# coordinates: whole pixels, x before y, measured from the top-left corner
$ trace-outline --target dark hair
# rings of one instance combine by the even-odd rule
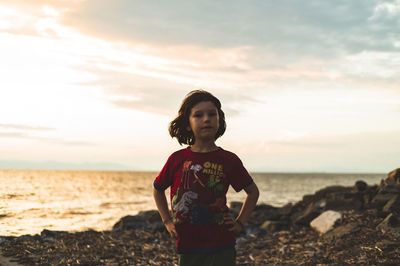
[[[191,145],[195,143],[195,138],[192,132],[187,130],[187,127],[190,126],[189,121],[189,117],[192,109],[197,103],[205,101],[209,101],[213,103],[216,107],[218,111],[219,117],[219,127],[217,133],[216,131],[215,139],[223,135],[226,129],[225,115],[221,108],[221,104],[219,100],[209,92],[202,90],[194,90],[187,94],[182,103],[179,110],[178,115],[174,120],[170,122],[169,128],[169,132],[172,138],[176,137],[180,145],[184,144]]]

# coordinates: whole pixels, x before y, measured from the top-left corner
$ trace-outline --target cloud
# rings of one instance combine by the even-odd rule
[[[55,130],[55,128],[46,127],[38,126],[25,125],[17,124],[0,124],[0,128],[6,129],[10,129],[27,130],[44,131],[48,131]]]
[[[96,68],[91,68],[86,70],[97,76],[98,80],[85,84],[93,86],[101,87],[105,95],[104,100],[120,108],[136,110],[153,113],[171,116],[176,115],[180,105],[187,93],[196,89],[203,89],[212,93],[222,101],[224,111],[230,116],[236,116],[242,111],[238,107],[239,104],[249,103],[259,101],[249,93],[241,91],[237,91],[233,94],[234,88],[229,87],[217,89],[211,86],[195,86],[195,82],[191,83],[184,83],[166,79],[157,76],[144,76],[122,71],[104,70]]]
[[[15,138],[33,140],[37,140],[46,142],[59,145],[72,146],[97,146],[97,144],[92,142],[84,141],[72,140],[68,140],[57,138],[34,136],[22,133],[14,132],[9,133],[5,132],[0,132],[0,137],[7,138]]]
[[[3,129],[3,131],[0,131],[0,138],[14,138],[18,139],[37,140],[55,144],[70,146],[93,146],[98,145],[92,142],[75,140],[68,140],[59,138],[39,136],[40,135],[33,135],[29,133],[32,131],[38,132],[49,131],[54,131],[54,128],[35,126],[24,125],[12,124],[0,124],[0,129]]]
[[[182,1],[175,0],[164,2],[150,0],[146,1],[118,0],[113,1],[101,0],[88,0],[77,6],[68,13],[64,19],[65,23],[90,34],[114,40],[130,41],[134,43],[150,43],[164,46],[197,45],[208,47],[233,47],[250,45],[299,57],[306,55],[313,55],[333,58],[343,53],[357,53],[364,50],[379,51],[394,51],[393,41],[396,40],[397,24],[382,22],[380,14],[397,8],[398,2],[389,2],[384,9],[381,1],[374,0],[336,1],[327,1],[323,2],[315,0],[305,1],[241,1],[237,0],[227,1]],[[382,30],[381,23],[386,27]]]

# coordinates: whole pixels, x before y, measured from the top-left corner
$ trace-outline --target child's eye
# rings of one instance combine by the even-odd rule
[[[209,116],[216,116],[216,113],[210,113]]]
[[[199,113],[196,114],[194,114],[194,117],[201,117],[203,115]]]

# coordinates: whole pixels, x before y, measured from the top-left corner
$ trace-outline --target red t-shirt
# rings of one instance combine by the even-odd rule
[[[235,245],[235,236],[233,232],[228,230],[228,226],[223,221],[223,213],[229,211],[226,202],[226,194],[230,185],[238,192],[249,185],[253,182],[252,178],[244,167],[240,159],[233,153],[219,148],[214,151],[205,153],[193,152],[188,148],[173,153],[168,159],[165,165],[157,177],[154,182],[154,187],[158,190],[163,191],[171,186],[171,200],[173,219],[178,234],[177,245],[177,252],[181,253],[214,251],[226,247]]]

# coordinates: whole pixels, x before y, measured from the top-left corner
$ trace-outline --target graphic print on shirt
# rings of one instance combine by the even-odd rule
[[[192,161],[185,161],[182,167],[182,171],[180,179],[180,184],[172,199],[173,218],[175,223],[180,223],[187,222],[195,224],[223,224],[223,212],[227,210],[225,196],[223,191],[224,187],[223,180],[225,176],[222,164],[213,163],[208,161],[201,164],[193,164]]]
[[[191,191],[188,191],[184,193],[181,198],[180,201],[173,205],[173,208],[175,212],[181,212],[182,214],[183,215],[189,212],[191,205],[193,202],[193,200],[198,198],[198,196],[195,192]]]

